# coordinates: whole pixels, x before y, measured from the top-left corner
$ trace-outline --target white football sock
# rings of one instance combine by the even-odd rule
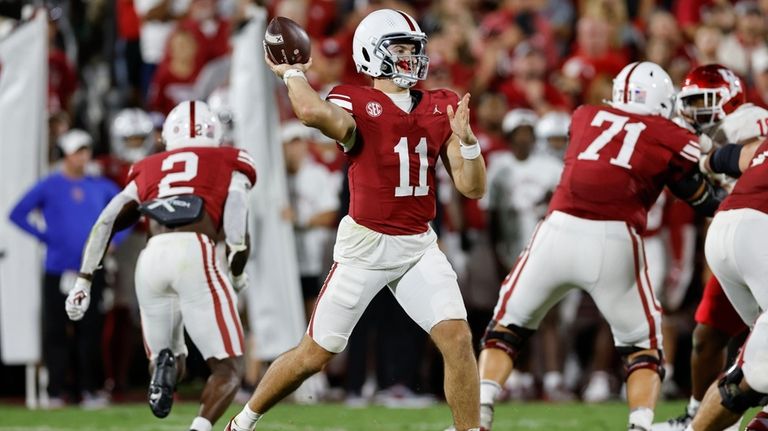
[[[490,380],[481,380],[480,385],[480,403],[493,405],[496,399],[501,391],[501,386],[497,382]]]
[[[549,371],[544,374],[543,381],[544,392],[552,391],[558,389],[563,383],[563,379],[562,374],[558,371]]]
[[[634,410],[630,413],[629,418],[629,424],[632,425],[633,424],[643,429],[650,430],[654,417],[654,413],[653,409],[641,407]]]
[[[241,412],[237,415],[235,417],[233,421],[237,427],[252,430],[263,415],[252,411],[247,403]]]
[[[689,402],[687,406],[687,412],[691,417],[695,416],[701,404],[701,400],[696,400],[692,395],[689,400]]]
[[[203,417],[197,416],[193,421],[190,427],[191,430],[200,431],[211,431],[212,427],[211,422],[207,419]]]

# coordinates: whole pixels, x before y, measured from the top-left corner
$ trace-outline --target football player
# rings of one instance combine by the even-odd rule
[[[767,258],[765,245],[768,240],[768,170],[768,140],[754,140],[744,145],[731,144],[724,146],[702,160],[703,170],[726,174],[739,179],[732,192],[722,203],[709,228],[705,245],[705,256],[714,274],[721,283],[725,293],[744,322],[748,322],[752,328],[750,335],[733,365],[719,381],[711,385],[704,396],[699,410],[685,431],[708,431],[721,430],[738,423],[748,408],[768,405],[768,311],[768,274],[765,263]],[[747,425],[746,430],[751,431],[767,429],[765,409]]]
[[[762,139],[768,134],[768,110],[746,102],[745,86],[732,70],[717,64],[696,67],[687,74],[678,97],[678,114],[697,131],[711,137],[716,145],[722,146],[730,142],[743,144]],[[695,315],[697,325],[694,330],[691,363],[692,394],[684,413],[680,416],[652,426],[654,431],[682,431],[691,423],[710,384],[715,381],[725,366],[724,350],[731,339],[738,336],[748,330],[724,292],[717,278],[712,276],[706,285]],[[768,414],[763,427],[751,429],[768,431]],[[738,422],[733,429],[738,429]]]
[[[550,204],[547,217],[537,228],[515,266],[502,284],[499,300],[483,340],[479,363],[481,376],[481,427],[491,429],[494,402],[513,367],[515,358],[548,311],[575,285],[592,297],[611,328],[615,344],[625,363],[630,430],[650,430],[663,372],[660,307],[648,278],[646,259],[641,233],[646,225],[647,213],[665,186],[703,214],[713,214],[719,202],[712,187],[698,169],[700,148],[697,137],[669,120],[674,108],[674,87],[667,73],[659,65],[649,62],[636,62],[626,66],[614,79],[612,99],[608,106],[583,105],[573,113],[563,175]]]
[[[66,310],[71,320],[80,320],[89,306],[91,276],[101,261],[111,236],[137,219],[142,213],[150,219],[150,238],[136,265],[135,281],[146,351],[152,375],[148,393],[150,409],[158,417],[166,417],[170,411],[176,383],[184,373],[184,360],[187,354],[184,336],[185,328],[212,371],[203,391],[200,410],[189,429],[198,431],[208,431],[229,405],[239,387],[243,368],[243,332],[236,305],[236,293],[247,284],[244,268],[248,253],[247,227],[247,192],[255,182],[256,174],[252,158],[243,150],[220,146],[221,124],[205,103],[198,101],[184,101],[174,108],[164,122],[162,134],[166,150],[135,163],[129,172],[126,186],[103,211],[93,228],[85,248],[83,262],[77,280],[66,301]],[[215,250],[215,241],[224,233],[232,282],[224,275]]]
[[[369,14],[357,26],[353,40],[353,59],[358,71],[373,78],[373,87],[341,85],[332,89],[324,101],[309,84],[304,73],[312,64],[277,65],[266,59],[275,74],[284,80],[294,110],[299,120],[338,142],[349,162],[350,209],[339,225],[334,253],[334,263],[321,290],[305,336],[296,348],[284,354],[271,365],[244,409],[229,422],[228,430],[251,430],[264,413],[345,348],[351,332],[372,298],[386,285],[411,318],[432,337],[442,354],[445,364],[445,391],[456,428],[463,431],[479,429],[478,376],[465,309],[453,269],[437,245],[435,233],[429,224],[436,212],[435,171],[438,158],[444,163],[458,191],[468,198],[479,199],[485,192],[485,166],[477,140],[469,125],[469,94],[460,99],[449,90],[415,90],[414,85],[427,76],[428,58],[425,54],[426,36],[412,17],[398,10],[382,9]]]

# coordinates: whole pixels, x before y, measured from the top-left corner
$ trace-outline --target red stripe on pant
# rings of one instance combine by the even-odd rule
[[[658,302],[654,293],[653,287],[650,281],[648,270],[648,263],[646,250],[644,244],[644,242],[641,238],[640,242],[642,247],[644,266],[644,273],[647,284],[646,284],[650,293],[653,305],[657,312],[662,312],[661,306]]]
[[[337,267],[338,263],[334,262],[328,274],[318,295],[310,320],[308,330],[308,334],[311,338],[313,335],[313,327],[315,315],[317,308],[322,297],[325,292],[328,285]]]
[[[244,336],[239,316],[235,308],[233,299],[228,288],[224,281],[222,276],[219,271],[217,261],[215,257],[215,249],[213,249],[213,268],[218,282],[225,294],[230,315],[237,332],[241,354],[244,350]]]
[[[627,226],[628,233],[632,241],[634,260],[634,270],[637,287],[649,328],[650,334],[650,349],[658,349],[658,343],[656,335],[656,327],[654,319],[652,315],[646,298],[643,292],[642,278],[639,265],[639,248],[638,241],[634,235],[629,225]]]
[[[205,242],[201,234],[197,233],[197,237],[202,251],[204,269],[208,286],[212,296],[214,304],[214,309],[216,321],[221,335],[225,350],[229,356],[236,356],[233,349],[230,336],[223,315],[221,308],[221,302],[213,284],[208,266],[208,257]]]
[[[509,275],[505,279],[502,285],[506,284],[517,269],[517,273],[512,280],[510,288],[507,291],[504,296],[498,313],[494,316],[494,320],[497,322],[502,319],[506,311],[507,303],[528,260],[532,246],[541,225],[540,222],[536,227],[527,247],[518,258],[516,263]]]

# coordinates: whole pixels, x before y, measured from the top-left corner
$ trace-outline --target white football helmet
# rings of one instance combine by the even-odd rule
[[[416,20],[402,11],[390,9],[383,9],[372,12],[361,21],[355,32],[353,40],[353,59],[358,71],[373,77],[391,78],[395,84],[402,88],[409,88],[427,77],[429,59],[425,54],[427,39],[426,34],[422,32]],[[394,44],[414,44],[413,54],[407,55],[399,55],[390,51],[389,47]]]
[[[612,99],[611,106],[615,108],[634,113],[645,115],[658,115],[669,119],[674,109],[675,90],[671,79],[665,70],[653,62],[642,61],[629,64],[614,78],[613,83]]]
[[[527,109],[513,109],[506,113],[502,122],[502,131],[504,134],[508,134],[520,127],[525,126],[529,126],[535,130],[539,117],[534,111]]]
[[[120,111],[114,119],[111,128],[111,150],[119,159],[129,162],[134,163],[142,159],[151,151],[154,141],[152,134],[154,127],[152,120],[148,113],[139,108],[127,108]],[[137,146],[126,141],[131,138],[142,139],[142,143]]]
[[[222,126],[222,143],[226,143],[233,144],[234,138],[234,116],[229,97],[229,87],[223,86],[214,90],[209,96],[207,102],[209,107],[218,118]]]
[[[221,141],[222,127],[218,119],[205,102],[196,100],[180,102],[168,115],[163,125],[162,135],[167,151],[185,147],[218,147]]]
[[[567,137],[570,124],[570,117],[567,113],[560,111],[553,111],[543,115],[536,125],[535,133],[538,139],[546,139],[560,137]]]

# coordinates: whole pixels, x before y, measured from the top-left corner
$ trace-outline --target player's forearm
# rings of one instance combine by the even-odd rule
[[[472,199],[479,199],[484,196],[486,189],[486,172],[484,159],[481,155],[474,159],[463,159],[457,178],[457,189],[466,197]]]
[[[346,142],[354,131],[354,121],[350,116],[334,105],[320,98],[319,94],[312,88],[303,76],[294,76],[285,79],[289,96],[294,112],[299,120],[306,126],[319,129],[325,135],[339,142]]]
[[[120,214],[124,207],[134,201],[133,196],[135,193],[135,183],[131,183],[124,191],[114,197],[104,209],[93,227],[87,241],[83,255],[80,273],[88,275],[92,274],[98,267],[106,252],[114,231],[115,222]]]

